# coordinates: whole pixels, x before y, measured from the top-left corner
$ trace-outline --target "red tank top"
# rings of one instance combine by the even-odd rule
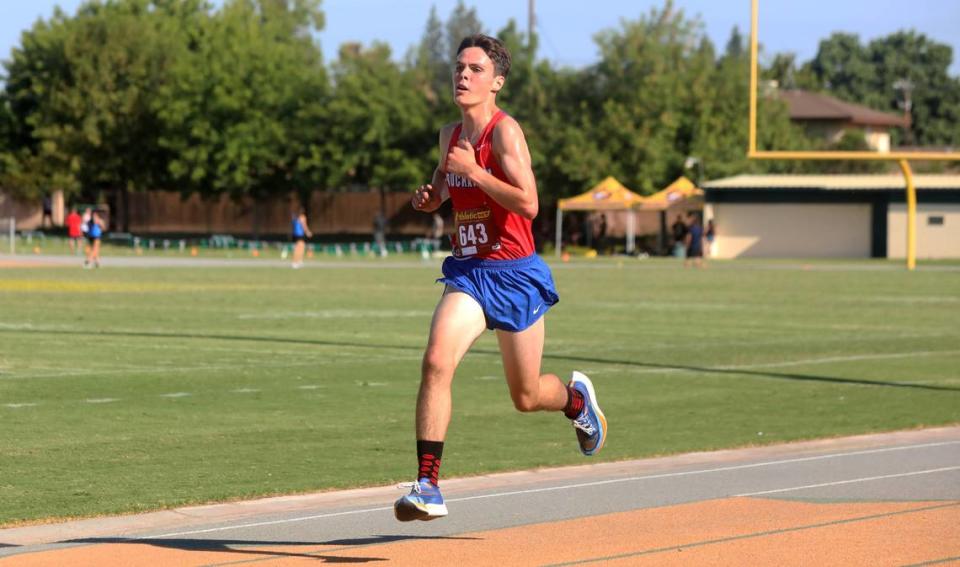
[[[505,260],[525,258],[535,252],[531,221],[503,207],[470,180],[448,172],[446,175],[448,188],[455,213],[486,207],[492,211],[492,221],[499,233],[498,237],[500,245],[497,249],[466,256],[497,260]],[[492,137],[495,126],[506,115],[501,109],[492,117],[475,145],[475,154],[477,163],[496,178],[512,185],[494,155]],[[460,138],[462,123],[457,125],[452,134],[448,147],[448,152],[456,145]]]

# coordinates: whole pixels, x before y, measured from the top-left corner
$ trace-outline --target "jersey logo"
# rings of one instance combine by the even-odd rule
[[[448,188],[474,188],[477,186],[471,180],[449,172],[446,175]],[[493,175],[493,172],[491,168],[484,168],[487,173]]]

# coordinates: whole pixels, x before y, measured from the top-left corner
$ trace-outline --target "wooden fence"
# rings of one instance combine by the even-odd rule
[[[113,220],[115,229],[126,224],[131,232],[137,234],[162,233],[184,233],[272,235],[284,235],[290,232],[292,215],[300,202],[294,196],[255,201],[251,199],[236,201],[225,196],[214,200],[205,200],[194,194],[184,199],[177,193],[151,191],[129,194],[127,224],[119,216]],[[314,192],[307,207],[309,226],[314,233],[322,235],[345,234],[368,234],[373,232],[373,219],[381,207],[381,192]],[[410,192],[391,192],[382,194],[382,205],[386,215],[389,234],[423,235],[428,231],[430,216],[413,210],[410,204]],[[120,215],[123,207],[117,207],[115,214]]]

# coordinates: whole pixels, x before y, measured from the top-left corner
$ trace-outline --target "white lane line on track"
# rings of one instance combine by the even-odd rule
[[[162,534],[145,537],[136,539],[150,540],[171,537],[177,537],[187,535],[192,535],[238,529],[242,529],[303,521],[336,517],[359,514],[392,510],[393,506],[391,506],[322,514],[310,516],[252,523],[229,526]]]
[[[912,476],[942,472],[960,470],[960,466],[953,466],[912,472],[886,475],[867,477],[838,481],[800,486],[748,493],[738,494],[734,497],[745,497],[787,492],[807,489],[841,485],[879,480]]]
[[[954,445],[959,445],[960,441],[946,441],[912,445],[882,448],[780,460],[699,470],[622,478],[541,488],[446,499],[446,502],[457,502],[538,493],[636,481],[705,474],[811,461],[879,453]],[[162,534],[144,537],[139,539],[155,539],[207,533],[289,523],[392,510],[392,506],[319,514],[308,516],[242,524]]]

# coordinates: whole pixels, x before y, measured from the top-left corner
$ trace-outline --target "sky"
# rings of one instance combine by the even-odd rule
[[[803,63],[815,55],[818,42],[834,31],[858,33],[863,42],[906,28],[912,28],[954,48],[954,59],[950,74],[960,76],[960,0],[774,0],[760,0],[760,40],[768,53],[793,51]],[[445,20],[456,5],[456,0],[323,0],[322,7],[326,15],[326,27],[318,36],[327,61],[336,57],[338,46],[344,42],[357,41],[368,44],[375,40],[387,41],[398,60],[421,38],[432,5],[436,6],[441,19]],[[598,54],[592,37],[599,31],[619,27],[622,19],[636,19],[654,7],[663,7],[663,0],[536,0],[536,9],[541,45],[539,55],[560,65],[580,67],[596,62]],[[71,15],[84,0],[0,0],[0,59],[8,59],[13,47],[20,44],[20,33],[40,18],[49,18],[57,4]],[[718,48],[722,48],[735,25],[747,35],[750,21],[749,0],[675,0],[675,6],[689,15],[699,15],[709,36]],[[476,6],[479,17],[489,32],[497,32],[512,17],[526,30],[528,0],[467,0],[465,4]]]

